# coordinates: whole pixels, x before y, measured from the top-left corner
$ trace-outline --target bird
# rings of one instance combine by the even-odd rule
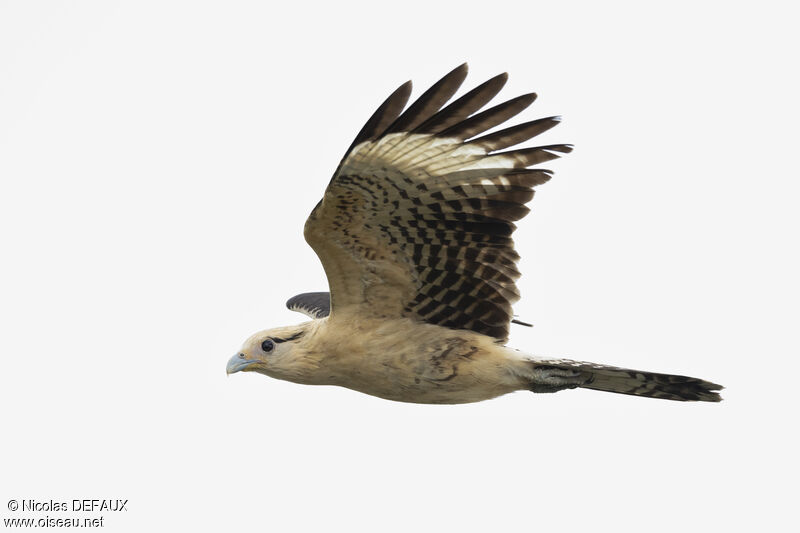
[[[520,276],[512,235],[516,223],[530,211],[526,204],[534,197],[534,188],[547,182],[554,173],[537,166],[572,151],[572,144],[556,144],[510,149],[555,127],[562,119],[553,115],[486,133],[519,114],[535,101],[536,93],[525,94],[484,109],[506,84],[508,73],[497,75],[453,100],[469,71],[465,62],[448,73],[406,108],[412,90],[411,80],[399,86],[374,112],[352,142],[304,225],[304,237],[321,261],[330,291],[303,293],[289,299],[286,306],[311,318],[300,324],[263,330],[249,337],[227,363],[226,373],[253,372],[300,384],[338,386],[393,401],[427,404],[459,404],[483,401],[517,391],[548,393],[578,388],[668,400],[719,402],[721,386],[702,379],[539,355],[507,347],[511,323],[529,324],[516,320],[511,307],[521,297],[515,282]]]

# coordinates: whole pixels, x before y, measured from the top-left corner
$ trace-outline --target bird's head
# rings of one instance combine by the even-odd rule
[[[226,368],[227,375],[242,371],[253,371],[281,379],[295,380],[293,375],[303,371],[304,353],[300,346],[308,330],[309,323],[305,323],[294,326],[283,327],[266,330],[257,333],[248,338],[237,353],[229,359]]]

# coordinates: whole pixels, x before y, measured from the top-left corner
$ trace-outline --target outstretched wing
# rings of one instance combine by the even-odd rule
[[[524,205],[534,196],[533,187],[550,179],[551,171],[527,168],[571,151],[570,145],[553,145],[498,152],[542,133],[559,123],[559,117],[541,118],[477,138],[473,137],[510,119],[531,104],[537,95],[528,93],[476,114],[500,91],[508,76],[504,74],[494,77],[443,108],[467,76],[466,63],[446,75],[401,114],[410,94],[410,81],[398,88],[369,119],[341,162],[324,195],[305,223],[305,237],[323,263],[331,291],[332,320],[340,309],[380,317],[408,317],[455,329],[468,329],[506,341],[514,302],[520,298],[514,281],[520,276],[511,235],[517,221],[530,211]]]
[[[287,308],[291,310],[300,312],[312,318],[317,319],[327,317],[330,313],[330,292],[312,292],[310,293],[303,293],[290,298],[286,303]]]

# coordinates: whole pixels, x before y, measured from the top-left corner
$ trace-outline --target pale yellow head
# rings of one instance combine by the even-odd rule
[[[260,331],[248,338],[244,343],[238,353],[229,359],[226,368],[227,375],[239,372],[258,372],[275,378],[293,381],[297,381],[305,361],[304,351],[301,347],[302,342],[309,330],[310,322],[297,325],[277,328]]]

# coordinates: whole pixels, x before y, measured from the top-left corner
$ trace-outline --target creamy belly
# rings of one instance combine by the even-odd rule
[[[513,371],[520,361],[510,350],[494,343],[492,338],[466,331],[458,331],[402,319],[359,324],[359,334],[340,338],[330,334],[331,345],[320,363],[320,382],[346,387],[357,391],[391,400],[420,403],[469,403],[496,397],[526,387],[526,381]]]

